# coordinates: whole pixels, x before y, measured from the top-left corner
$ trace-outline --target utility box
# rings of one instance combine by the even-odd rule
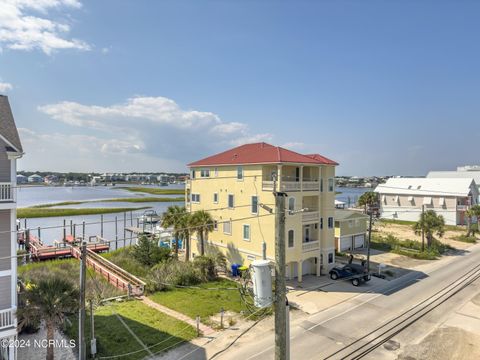
[[[254,305],[259,308],[264,308],[270,306],[272,303],[272,278],[271,273],[270,262],[266,260],[254,260],[251,265],[251,276],[253,285],[254,299]]]

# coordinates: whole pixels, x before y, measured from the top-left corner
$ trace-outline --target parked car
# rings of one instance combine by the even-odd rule
[[[356,264],[348,264],[341,267],[334,267],[329,273],[331,280],[344,279],[350,279],[354,286],[359,286],[361,280],[368,281],[372,278],[371,277],[367,270],[364,266]]]

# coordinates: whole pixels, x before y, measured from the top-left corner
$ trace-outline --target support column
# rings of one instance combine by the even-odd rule
[[[297,272],[298,276],[298,282],[301,283],[303,278],[302,272],[303,264],[303,260],[302,260],[298,262]]]
[[[304,165],[300,166],[300,180],[299,178],[300,184],[300,191],[303,192],[303,172],[304,166],[302,166]],[[302,203],[301,205],[303,206]]]
[[[288,276],[289,280],[293,280],[294,279],[294,275],[296,263],[294,262],[290,262],[288,266],[289,266],[289,274]]]
[[[316,258],[316,275],[317,277],[321,276],[321,268],[320,257],[316,257],[315,260]]]

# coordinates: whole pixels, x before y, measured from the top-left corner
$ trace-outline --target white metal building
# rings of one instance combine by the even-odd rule
[[[432,178],[391,178],[384,184],[378,185],[374,191],[380,195],[380,212],[382,218],[412,221],[418,221],[422,210],[422,206],[425,206],[425,210],[433,210],[445,218],[445,223],[449,225],[462,225],[466,223],[465,212],[470,206],[478,203],[479,195],[479,190],[473,178]]]

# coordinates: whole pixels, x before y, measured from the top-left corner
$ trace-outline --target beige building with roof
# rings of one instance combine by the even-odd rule
[[[380,195],[380,212],[382,218],[412,221],[418,221],[422,210],[422,206],[426,210],[433,210],[444,217],[446,225],[463,225],[466,223],[465,212],[470,206],[478,203],[478,188],[473,178],[391,178],[384,184],[378,185],[374,191]]]
[[[189,164],[191,176],[186,185],[186,208],[192,212],[203,209],[209,211],[216,223],[214,231],[209,234],[208,247],[218,250],[225,254],[229,263],[249,264],[253,261],[263,257],[263,243],[266,247],[266,258],[275,261],[275,217],[258,204],[264,204],[273,209],[275,202],[273,192],[273,174],[277,174],[279,190],[287,193],[286,206],[286,256],[287,266],[286,273],[289,278],[297,277],[300,282],[304,274],[320,275],[321,269],[325,272],[335,263],[334,223],[335,169],[337,163],[319,155],[303,155],[289,150],[263,143],[244,145],[210,157]],[[191,245],[192,256],[199,255],[199,244],[194,236]],[[303,208],[305,212],[296,212]]]
[[[335,244],[336,250],[340,252],[349,251],[354,251],[362,248],[365,246],[369,216],[359,212],[350,210],[336,209],[335,212]]]

